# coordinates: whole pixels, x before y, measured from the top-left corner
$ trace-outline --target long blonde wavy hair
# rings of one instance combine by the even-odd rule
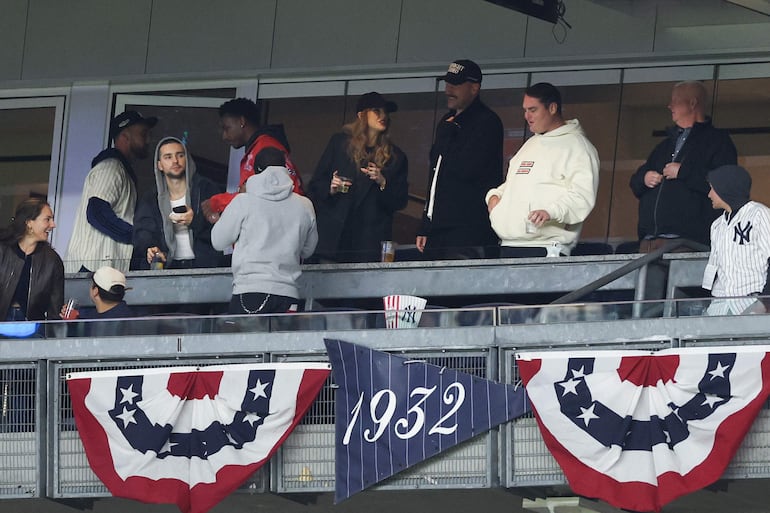
[[[373,151],[367,150],[368,142],[368,111],[373,109],[366,109],[354,121],[343,126],[343,131],[350,136],[347,152],[352,161],[358,165],[364,167],[371,161],[381,168],[385,166],[389,161],[392,155],[392,145],[389,135],[389,117],[387,128],[376,137]]]

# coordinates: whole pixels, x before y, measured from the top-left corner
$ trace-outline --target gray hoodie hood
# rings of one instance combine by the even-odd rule
[[[190,195],[192,190],[191,183],[192,178],[196,172],[196,165],[186,146],[181,140],[174,137],[165,137],[159,141],[156,147],[153,163],[157,190],[157,199],[163,225],[163,232],[166,244],[169,249],[169,255],[173,260],[176,253],[176,241],[172,224],[169,216],[171,212],[170,196],[165,176],[161,171],[157,169],[157,163],[159,160],[161,146],[170,142],[175,142],[181,144],[184,149],[186,157],[186,167],[185,172],[186,186],[186,203],[191,205],[191,200]],[[192,229],[188,232],[191,239],[192,246]]]
[[[187,190],[190,190],[190,186],[192,177],[196,172],[196,165],[185,144],[180,140],[174,137],[164,137],[157,145],[155,150],[153,164],[155,172],[155,177],[159,200],[160,207],[160,197],[163,196],[168,200],[168,189],[164,174],[156,168],[160,155],[160,147],[170,142],[175,142],[181,144],[185,150],[186,160],[186,166],[185,173],[187,185]],[[162,207],[160,212],[163,213]],[[170,207],[168,209],[170,213]]]
[[[293,186],[293,182],[289,175],[289,171],[285,167],[279,166],[269,166],[264,171],[249,178],[246,183],[246,193],[255,195],[269,201],[280,201],[286,198],[292,194]]]

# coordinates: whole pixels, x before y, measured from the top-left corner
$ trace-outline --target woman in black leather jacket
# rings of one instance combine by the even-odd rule
[[[62,260],[48,243],[49,232],[55,227],[52,209],[45,200],[38,198],[29,198],[19,203],[14,216],[8,226],[0,230],[0,320],[12,321],[31,320],[58,320],[64,297],[64,270]]]

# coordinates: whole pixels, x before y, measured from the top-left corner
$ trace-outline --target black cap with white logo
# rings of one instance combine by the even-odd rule
[[[459,85],[466,82],[481,83],[482,79],[482,73],[480,68],[474,61],[461,59],[453,62],[449,65],[447,72],[443,79],[447,82],[453,85]]]
[[[144,124],[150,128],[154,127],[158,121],[158,117],[151,117],[145,118],[137,111],[129,110],[131,111],[126,111],[114,117],[110,124],[110,135],[111,139],[115,139],[122,130],[130,126],[137,124]]]

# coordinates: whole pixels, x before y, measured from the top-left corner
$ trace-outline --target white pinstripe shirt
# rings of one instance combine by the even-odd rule
[[[711,225],[711,250],[703,281],[703,288],[711,290],[714,297],[741,296],[762,292],[767,278],[768,262],[770,255],[770,209],[761,203],[750,201],[738,210],[731,220],[727,220],[725,214],[718,217]]]
[[[109,203],[116,215],[132,225],[137,195],[136,187],[120,161],[111,157],[94,166],[86,177],[79,207],[76,216],[73,233],[69,243],[65,265],[65,273],[78,272],[82,265],[91,270],[95,270],[104,265],[109,265],[124,273],[128,271],[133,248],[131,244],[119,243],[96,229],[87,221],[86,213],[89,197],[97,197]]]

